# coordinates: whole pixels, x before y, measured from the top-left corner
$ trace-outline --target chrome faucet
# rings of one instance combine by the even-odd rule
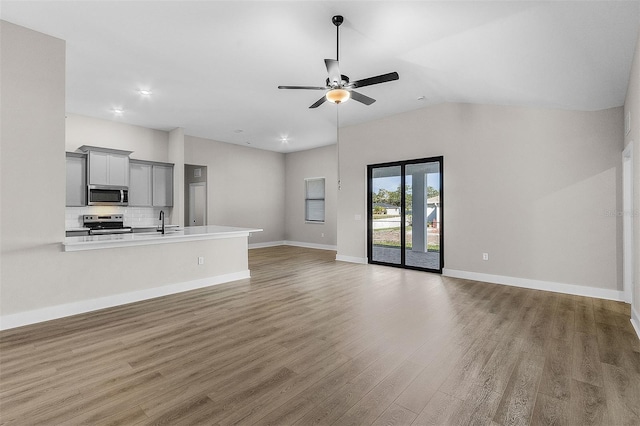
[[[165,234],[165,215],[163,210],[161,210],[159,220],[161,220],[161,229],[158,230],[158,232],[160,232],[163,234]]]

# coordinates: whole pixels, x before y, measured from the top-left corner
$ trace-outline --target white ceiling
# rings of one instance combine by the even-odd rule
[[[548,1],[544,2],[446,1],[256,1],[1,1],[0,12],[2,19],[63,39],[67,42],[67,108],[68,112],[166,130],[181,127],[190,135],[281,152],[290,152],[335,143],[337,110],[341,127],[445,102],[461,102],[545,107],[582,110],[597,110],[623,105],[640,21],[639,1]],[[400,80],[358,90],[378,101],[369,107],[352,100],[338,106],[327,103],[314,110],[308,108],[323,92],[277,89],[278,85],[324,85],[326,74],[323,58],[335,58],[336,33],[330,18],[339,13],[346,18],[341,28],[340,68],[352,81],[397,70]],[[140,96],[137,89],[152,89],[151,97]],[[123,108],[123,116],[114,116],[113,108]]]

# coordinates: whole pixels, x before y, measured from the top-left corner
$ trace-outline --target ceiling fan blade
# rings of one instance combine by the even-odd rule
[[[328,89],[326,87],[310,86],[278,86],[278,89],[296,89],[315,90],[324,90]]]
[[[321,98],[309,107],[310,109],[315,108],[316,108],[322,104],[326,101],[326,97],[324,96]]]
[[[341,84],[342,78],[339,69],[339,65],[337,60],[329,59],[325,59],[325,64],[327,69],[329,81],[330,83],[333,82],[337,84]]]
[[[350,91],[351,98],[366,105],[370,105],[376,101],[376,100],[360,93],[352,90],[353,91]]]
[[[348,86],[350,87],[357,88],[377,84],[397,80],[400,78],[397,72],[390,73],[351,82]]]

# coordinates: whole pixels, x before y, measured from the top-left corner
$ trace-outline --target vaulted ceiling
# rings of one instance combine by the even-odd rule
[[[584,110],[599,110],[623,105],[640,22],[639,1],[469,1],[255,1],[2,1],[0,12],[2,19],[66,40],[67,46],[67,108],[69,112],[164,130],[183,127],[185,134],[281,152],[290,152],[336,143],[336,121],[342,126],[365,122],[443,102],[460,102]],[[352,100],[340,105],[326,103],[316,109],[308,108],[323,92],[299,90],[277,90],[277,85],[324,85],[327,74],[323,60],[336,57],[336,30],[330,18],[339,13],[346,19],[340,30],[340,71],[355,80],[397,70],[400,80],[358,89],[378,101],[368,107]],[[151,90],[152,95],[140,95],[139,89]]]

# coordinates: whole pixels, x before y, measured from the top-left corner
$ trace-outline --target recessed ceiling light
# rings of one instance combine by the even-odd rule
[[[150,96],[152,93],[153,92],[149,89],[140,89],[138,90],[139,94],[140,94],[144,96]]]
[[[426,99],[426,97],[424,96],[420,96],[416,99],[419,101],[425,101]]]
[[[244,131],[241,129],[238,129],[234,130],[234,133],[241,133]]]
[[[113,108],[112,110],[113,114],[118,115],[123,115],[124,111],[122,108]]]

